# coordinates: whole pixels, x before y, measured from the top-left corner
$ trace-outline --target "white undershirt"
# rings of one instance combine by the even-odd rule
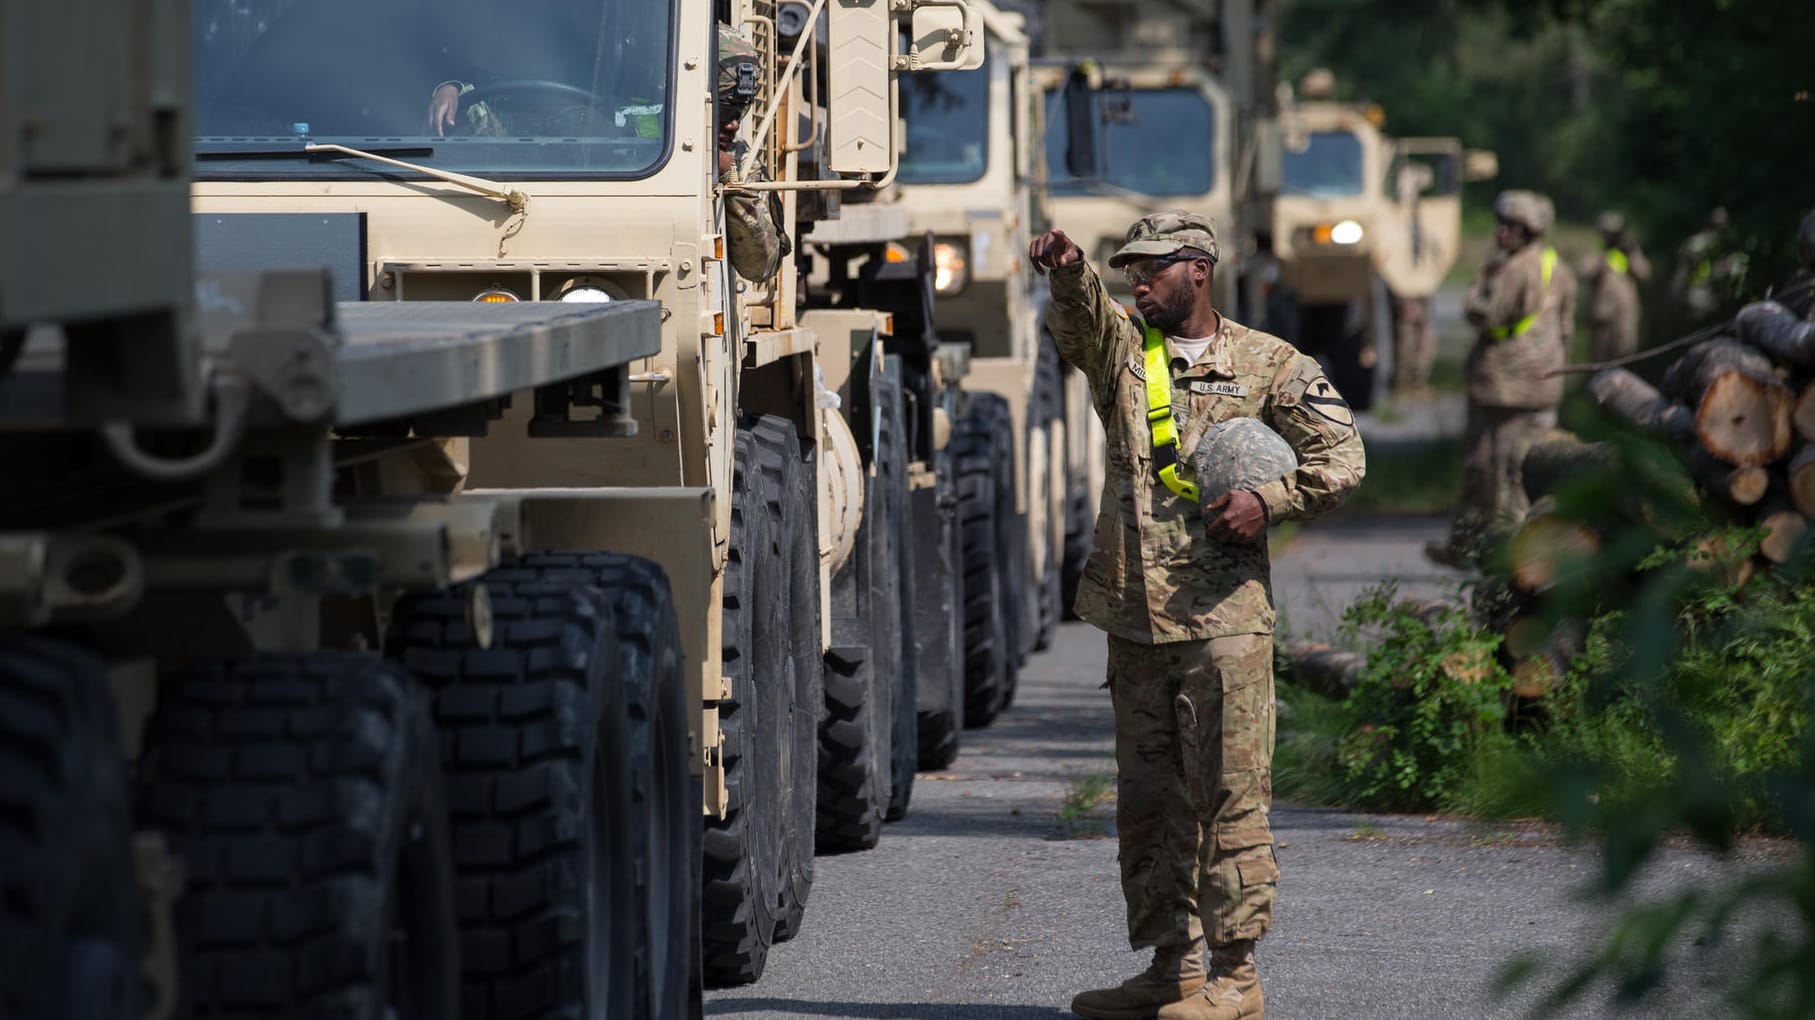
[[[1195,365],[1205,352],[1215,336],[1200,338],[1184,338],[1169,336],[1167,338],[1177,354],[1185,359],[1187,366]]]

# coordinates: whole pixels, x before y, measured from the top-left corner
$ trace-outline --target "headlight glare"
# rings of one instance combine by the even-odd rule
[[[1331,241],[1337,244],[1348,245],[1359,243],[1364,237],[1364,229],[1360,223],[1351,219],[1346,219],[1337,223],[1331,228],[1330,235]]]
[[[968,254],[963,245],[941,241],[934,244],[933,253],[935,294],[949,296],[962,290],[968,279]]]

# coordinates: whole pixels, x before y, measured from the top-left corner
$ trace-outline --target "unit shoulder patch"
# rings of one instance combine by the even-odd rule
[[[1338,425],[1346,427],[1353,427],[1355,423],[1354,413],[1347,403],[1327,380],[1319,379],[1308,387],[1301,402],[1320,416]]]

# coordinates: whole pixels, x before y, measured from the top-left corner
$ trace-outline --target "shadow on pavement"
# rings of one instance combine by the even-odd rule
[[[849,1020],[1050,1020],[1075,1016],[1068,1010],[1047,1006],[971,1005],[940,1003],[918,1004],[811,1002],[794,999],[768,998],[720,999],[706,1005],[706,1015],[770,1012],[787,1015],[845,1018]]]

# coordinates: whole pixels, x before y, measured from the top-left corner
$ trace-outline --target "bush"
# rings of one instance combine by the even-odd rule
[[[1370,808],[1412,810],[1446,807],[1474,759],[1509,742],[1503,723],[1511,678],[1495,659],[1500,636],[1476,628],[1459,609],[1447,611],[1434,619],[1419,614],[1398,601],[1391,583],[1368,590],[1345,614],[1344,629],[1351,636],[1373,635],[1367,664],[1352,695],[1341,704],[1341,736],[1334,753],[1349,803]]]

